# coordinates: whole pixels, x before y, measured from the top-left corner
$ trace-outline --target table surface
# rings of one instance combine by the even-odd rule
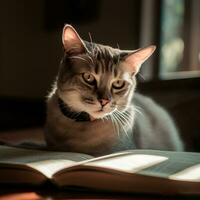
[[[10,186],[1,186],[0,184],[0,200],[51,200],[78,199],[122,199],[143,200],[182,200],[186,199],[191,200],[199,200],[200,198],[199,196],[167,196],[143,194],[127,194],[99,192],[89,191],[85,191],[85,192],[77,190],[78,191],[72,190],[64,190],[53,188],[46,186],[38,188],[31,187],[27,188],[27,187],[14,186],[8,185]]]

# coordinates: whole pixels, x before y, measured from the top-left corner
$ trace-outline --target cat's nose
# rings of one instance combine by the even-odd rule
[[[108,99],[100,99],[99,101],[102,106],[104,106],[110,102],[110,100]]]

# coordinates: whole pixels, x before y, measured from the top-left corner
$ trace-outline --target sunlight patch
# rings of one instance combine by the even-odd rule
[[[191,167],[185,169],[177,173],[170,176],[168,177],[171,179],[177,180],[190,181],[200,181],[200,164],[196,165],[195,165]]]
[[[163,156],[159,156],[149,155],[139,154],[141,155],[129,155],[121,157],[116,157],[98,161],[96,161],[93,163],[89,163],[85,164],[85,165],[101,167],[109,168],[119,170],[119,171],[136,172],[146,168],[157,164],[167,160],[168,158]]]

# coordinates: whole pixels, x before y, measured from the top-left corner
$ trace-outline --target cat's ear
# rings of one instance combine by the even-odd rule
[[[70,54],[79,54],[84,53],[88,50],[87,49],[83,41],[79,35],[76,31],[72,26],[67,24],[67,25],[64,26],[62,36],[62,41],[65,51]]]
[[[142,48],[132,52],[128,52],[128,54],[125,54],[127,55],[123,57],[123,62],[125,62],[125,63],[124,67],[130,72],[133,74],[136,74],[139,70],[142,64],[152,55],[156,48],[156,46],[152,45],[145,48]]]

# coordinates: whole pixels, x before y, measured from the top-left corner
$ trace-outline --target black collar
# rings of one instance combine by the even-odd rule
[[[77,121],[90,121],[90,118],[88,113],[84,112],[78,112],[72,111],[70,107],[60,98],[58,96],[58,103],[60,110],[64,116],[74,120]]]

